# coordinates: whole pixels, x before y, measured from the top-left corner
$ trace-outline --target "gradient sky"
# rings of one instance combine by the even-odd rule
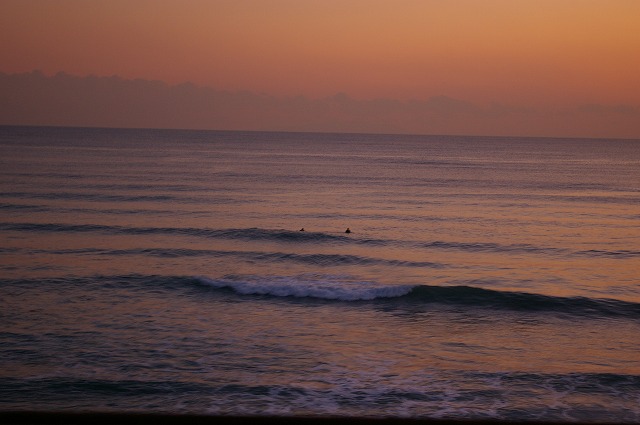
[[[317,99],[345,91],[354,99],[422,99],[442,95],[471,102],[530,107],[570,107],[584,104],[640,107],[640,0],[207,0],[0,0],[0,72],[17,73],[38,69],[50,75],[62,71],[76,75],[118,76],[161,80],[173,85],[186,81],[223,90],[243,90],[280,96],[303,95]]]

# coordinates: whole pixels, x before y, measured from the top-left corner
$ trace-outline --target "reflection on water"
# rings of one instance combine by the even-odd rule
[[[640,144],[633,141],[483,138],[29,128],[1,127],[0,132],[0,295],[4,308],[0,312],[0,409],[38,409],[187,412],[191,413],[441,417],[469,419],[638,421],[640,389],[639,329],[640,211]]]

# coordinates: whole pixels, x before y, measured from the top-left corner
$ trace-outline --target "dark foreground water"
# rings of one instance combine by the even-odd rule
[[[479,419],[640,422],[640,141],[167,131],[0,127],[0,410],[129,411],[210,414],[307,415]]]

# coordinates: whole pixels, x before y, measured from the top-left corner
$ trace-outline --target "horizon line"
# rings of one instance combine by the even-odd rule
[[[193,128],[151,127],[124,127],[92,126],[40,125],[6,124],[0,123],[0,128],[14,127],[15,128],[66,129],[89,130],[114,130],[137,131],[164,131],[187,132],[208,132],[231,133],[262,133],[285,134],[309,134],[326,135],[363,136],[384,136],[407,137],[427,137],[474,138],[479,139],[483,138],[490,139],[541,139],[564,140],[620,141],[640,142],[640,138],[600,137],[554,136],[534,136],[500,135],[450,134],[394,133],[351,132],[319,131],[298,131],[276,130],[249,130],[227,129]]]

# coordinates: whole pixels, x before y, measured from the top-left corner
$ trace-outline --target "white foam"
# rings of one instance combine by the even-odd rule
[[[336,363],[324,363],[293,378],[289,384],[271,384],[268,393],[255,394],[246,392],[250,387],[239,386],[242,393],[216,393],[209,408],[209,413],[222,414],[295,415],[314,416],[426,418],[436,419],[562,422],[620,422],[637,423],[639,416],[637,399],[634,395],[621,397],[616,388],[594,386],[588,377],[581,379],[571,375],[555,376],[538,375],[532,382],[531,377],[503,373],[476,375],[462,371],[444,371],[428,367],[400,373],[393,361],[381,362],[362,354],[357,360],[358,369]],[[589,381],[586,394],[584,388],[585,380]]]
[[[260,277],[250,276],[239,279],[212,279],[205,277],[195,277],[202,283],[218,288],[229,288],[240,294],[271,295],[281,297],[308,297],[322,299],[347,301],[370,300],[381,298],[393,298],[403,296],[409,293],[415,287],[410,285],[383,285],[372,282],[351,280],[347,278],[334,276],[311,277],[303,275],[286,277],[270,276]]]

